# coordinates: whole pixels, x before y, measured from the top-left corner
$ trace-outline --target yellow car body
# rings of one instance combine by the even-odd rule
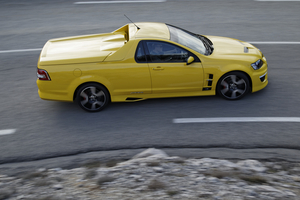
[[[163,23],[149,23],[128,24],[110,33],[61,38],[49,40],[42,49],[38,63],[38,75],[37,84],[40,98],[47,100],[74,101],[78,96],[78,89],[83,85],[91,83],[101,84],[108,94],[107,100],[114,102],[134,101],[151,98],[215,95],[219,83],[220,91],[228,91],[230,87],[228,81],[220,83],[222,77],[227,74],[233,72],[243,73],[249,83],[249,91],[255,92],[262,89],[268,84],[267,71],[267,62],[260,50],[248,43],[236,39],[214,36],[201,36],[203,45],[207,49],[207,53],[199,53],[197,47],[189,48],[182,39],[180,43],[171,40],[172,36],[170,30],[170,26]],[[175,52],[173,57],[167,58],[163,61],[154,61],[149,49],[154,45],[161,44]],[[259,60],[263,61],[257,70],[250,66]],[[236,95],[231,93],[229,98]]]

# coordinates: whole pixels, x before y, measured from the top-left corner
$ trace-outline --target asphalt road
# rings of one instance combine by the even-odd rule
[[[110,151],[118,153],[132,149],[136,150],[153,147],[165,149],[170,153],[198,157],[275,159],[284,159],[292,161],[300,161],[300,123],[274,123],[269,122],[239,123],[208,123],[174,124],[173,118],[241,117],[300,117],[300,78],[300,44],[255,44],[266,56],[269,66],[269,85],[262,91],[250,94],[240,101],[226,101],[217,96],[159,99],[155,99],[132,103],[114,103],[100,113],[87,113],[80,109],[77,104],[42,100],[38,97],[36,82],[36,65],[40,51],[0,53],[0,130],[9,129],[17,129],[14,134],[0,136],[0,164],[36,160],[94,152],[99,156]],[[193,1],[168,0],[160,3],[126,3],[79,5],[70,0],[39,1],[35,0],[29,1],[16,0],[8,1],[1,0],[0,5],[0,51],[10,50],[42,48],[48,39],[66,36],[110,32],[129,22],[123,15],[127,14],[133,21],[152,21],[169,23],[205,35],[218,35],[236,38],[249,42],[282,41],[300,42],[300,2],[260,2],[247,0]]]

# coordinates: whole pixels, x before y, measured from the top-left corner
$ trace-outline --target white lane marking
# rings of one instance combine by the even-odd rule
[[[215,123],[234,122],[300,122],[300,117],[225,117],[221,118],[181,118],[173,119],[173,123]]]
[[[74,4],[107,4],[122,3],[150,3],[161,2],[165,2],[168,0],[140,0],[134,1],[136,0],[132,0],[128,1],[94,1],[78,2],[74,2]]]
[[[300,42],[294,42],[296,41],[292,42],[294,41],[287,42],[289,41],[252,41],[254,42],[249,42],[247,43],[256,44],[300,44]]]
[[[38,48],[34,49],[24,49],[10,50],[4,50],[0,51],[0,53],[8,53],[23,52],[37,51],[41,51],[43,49],[41,48]]]
[[[0,135],[5,135],[12,134],[16,132],[16,129],[6,129],[4,130],[0,130]]]
[[[296,1],[300,1],[300,0],[254,0],[257,1],[270,1],[279,2],[283,2]]]

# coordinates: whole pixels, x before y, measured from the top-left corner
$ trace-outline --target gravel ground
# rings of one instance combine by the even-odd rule
[[[170,157],[163,151],[156,149],[149,149],[122,163],[113,161],[104,163],[96,161],[90,162],[78,168],[71,169],[53,168],[50,169],[42,168],[24,173],[8,174],[4,174],[0,175],[0,200],[87,200],[110,199],[138,199],[142,200],[149,199],[178,199],[239,200],[257,199],[268,200],[300,200],[300,163],[280,162],[262,162],[255,160],[244,160],[232,161],[226,160],[205,158],[199,159],[186,159],[175,156]]]

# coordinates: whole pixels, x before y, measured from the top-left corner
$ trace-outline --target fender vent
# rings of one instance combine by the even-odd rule
[[[212,86],[212,80],[208,80],[208,86]]]
[[[203,84],[208,87],[204,87],[203,90],[204,91],[211,90],[211,87],[213,83],[213,74],[207,74],[206,77],[206,83]]]

